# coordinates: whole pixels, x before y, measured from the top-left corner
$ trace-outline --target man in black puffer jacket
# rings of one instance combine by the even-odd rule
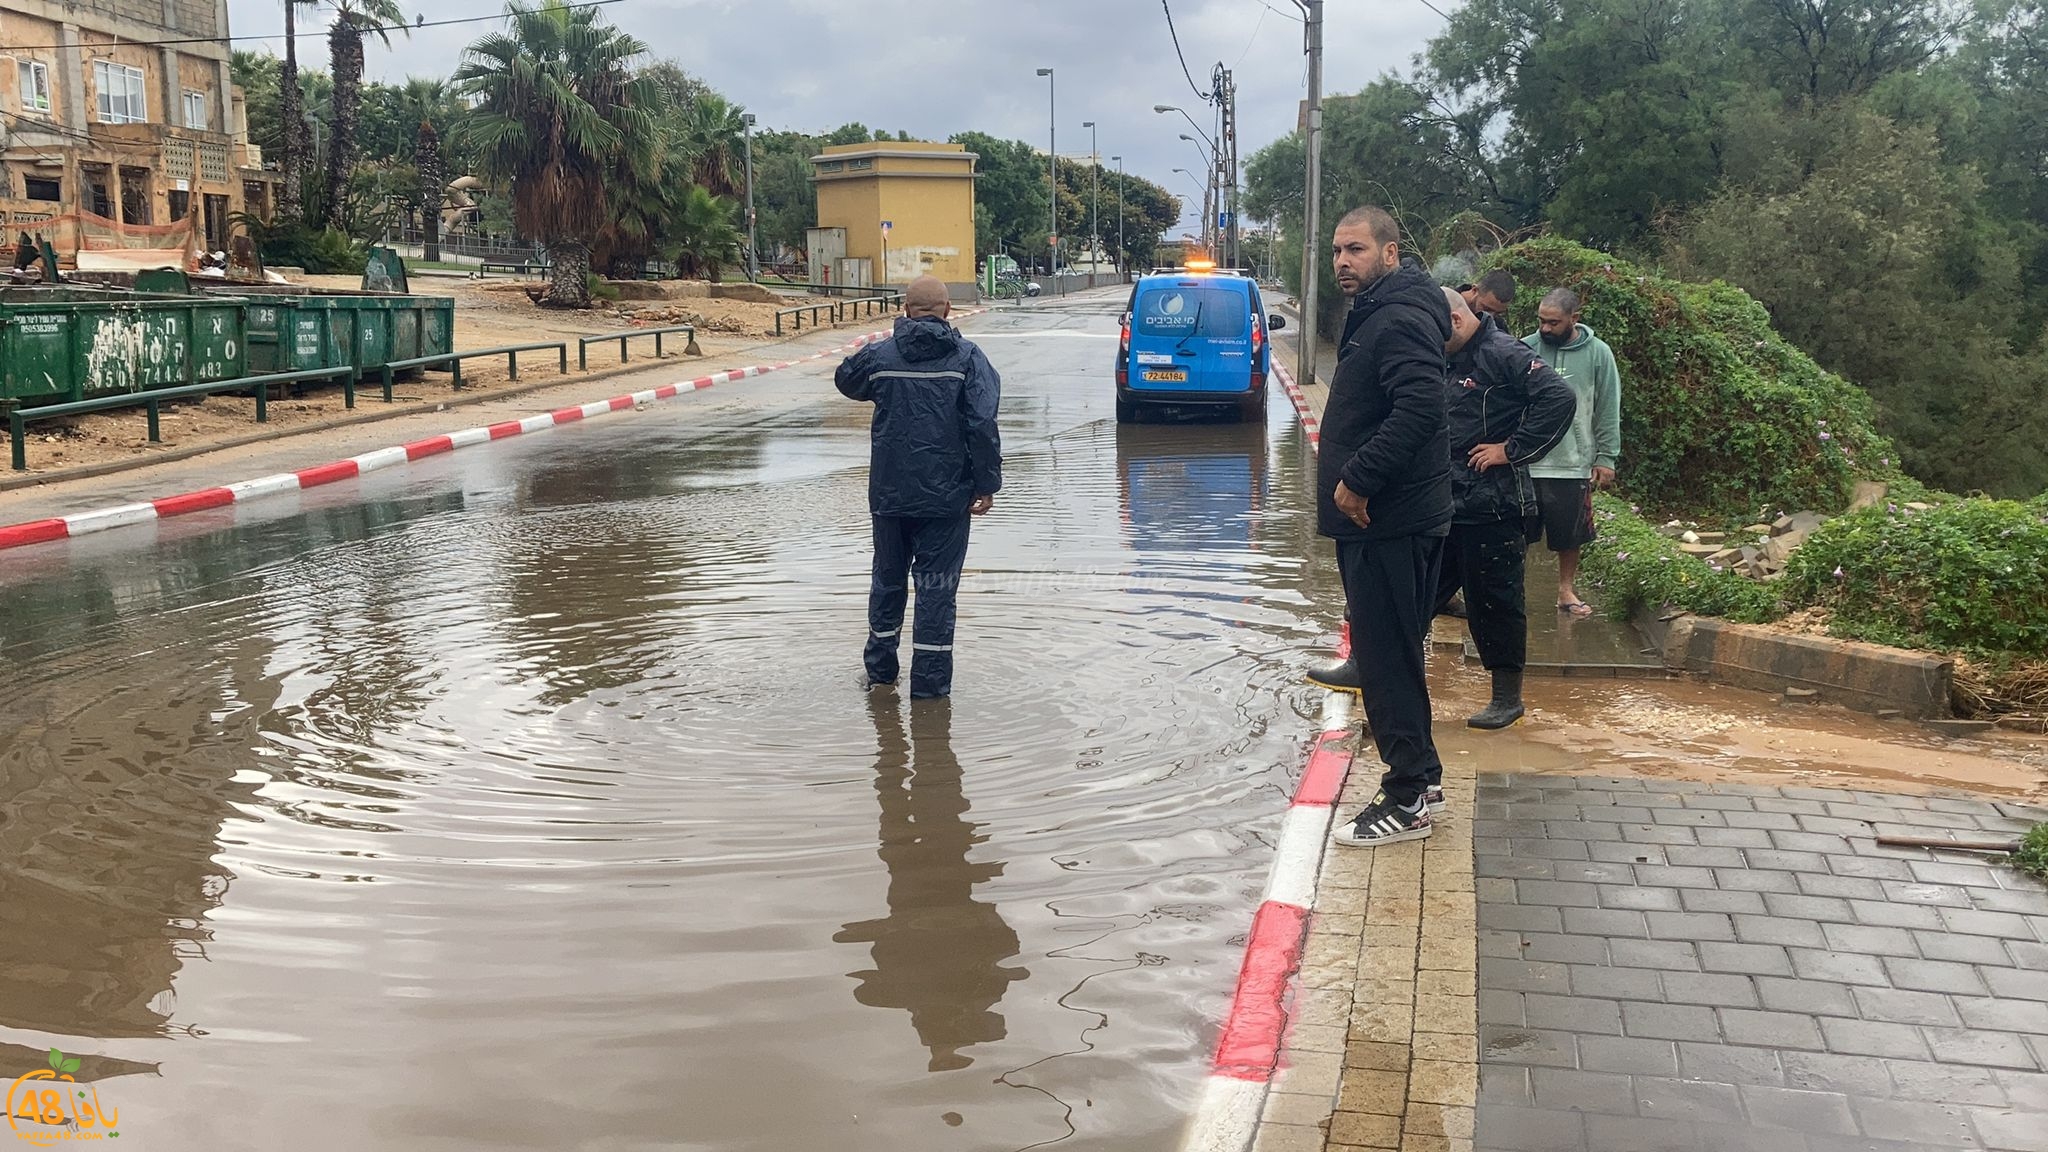
[[[1429,836],[1431,799],[1440,802],[1442,766],[1433,742],[1423,651],[1453,506],[1444,389],[1444,349],[1453,332],[1442,289],[1415,261],[1402,261],[1398,226],[1385,211],[1364,207],[1346,216],[1336,229],[1334,263],[1338,285],[1352,300],[1322,422],[1319,468],[1319,532],[1335,541],[1351,630],[1351,659],[1310,674],[1319,685],[1360,693],[1371,734],[1387,767],[1376,798],[1335,836],[1340,843],[1369,846]]]
[[[867,346],[837,369],[835,385],[847,398],[874,403],[869,496],[875,550],[869,605],[870,632],[863,657],[869,686],[895,684],[899,674],[899,644],[910,584],[915,583],[917,598],[911,677],[913,699],[950,695],[957,591],[968,543],[970,518],[988,513],[1001,486],[1001,453],[997,422],[1001,380],[982,352],[947,322],[950,306],[945,283],[929,275],[910,284],[892,340]]]
[[[1476,315],[1459,293],[1445,290],[1453,325],[1446,379],[1454,514],[1436,601],[1439,611],[1462,588],[1471,634],[1494,684],[1490,705],[1467,720],[1469,727],[1492,730],[1508,727],[1525,714],[1520,691],[1528,646],[1524,587],[1525,521],[1536,514],[1535,489],[1525,469],[1548,454],[1568,432],[1578,402],[1570,385],[1522,342],[1501,330],[1491,316]]]

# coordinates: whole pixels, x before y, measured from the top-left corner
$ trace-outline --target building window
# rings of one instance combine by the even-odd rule
[[[147,121],[147,111],[144,75],[140,69],[108,61],[94,61],[94,78],[99,122],[110,124],[140,123]]]
[[[49,113],[51,107],[48,69],[45,63],[23,60],[18,62],[19,85],[22,111]]]
[[[203,91],[186,90],[183,94],[184,110],[184,126],[190,129],[207,130],[211,128],[207,96]]]
[[[61,202],[61,182],[59,178],[41,177],[30,175],[24,177],[25,199],[38,201]]]

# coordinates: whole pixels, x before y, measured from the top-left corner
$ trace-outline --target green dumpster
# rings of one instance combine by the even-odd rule
[[[27,404],[83,399],[106,394],[230,379],[249,374],[244,308],[239,302],[212,296],[143,294],[74,288],[13,288],[0,290],[0,401]]]
[[[453,299],[446,297],[381,294],[340,290],[252,291],[232,285],[202,287],[202,291],[231,295],[247,302],[251,373],[354,365],[360,373],[373,372],[387,362],[452,351]]]

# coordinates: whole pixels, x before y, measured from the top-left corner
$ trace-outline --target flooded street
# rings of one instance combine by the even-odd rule
[[[832,391],[829,362],[284,498],[0,557],[0,1055],[10,1077],[61,1048],[119,1117],[124,1145],[153,1149],[1171,1149],[1198,1088],[1320,698],[1299,677],[1342,615],[1333,565],[1314,533],[1310,459],[1290,411],[1276,399],[1267,427],[1171,422],[1118,429],[1108,382],[1120,298],[1100,295],[977,317],[964,325],[1003,373],[1006,486],[968,552],[954,699],[930,706],[858,686],[868,571],[867,410]],[[1781,757],[1800,770],[2038,794],[2044,764],[2023,746],[1953,747],[1917,731],[1693,684],[1532,680],[1533,722],[1494,738],[1455,725],[1483,696],[1480,676],[1437,653],[1439,739],[1494,771],[1770,772]]]

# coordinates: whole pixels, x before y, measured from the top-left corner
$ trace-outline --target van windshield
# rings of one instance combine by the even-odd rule
[[[1251,311],[1244,294],[1218,287],[1169,285],[1141,290],[1134,318],[1134,331],[1145,336],[1179,338],[1194,336],[1229,339],[1245,338]]]

